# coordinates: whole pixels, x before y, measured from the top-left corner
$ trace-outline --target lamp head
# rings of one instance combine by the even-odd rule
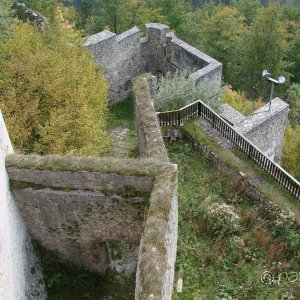
[[[286,79],[284,76],[279,76],[278,79],[278,83],[281,84],[285,83]]]
[[[262,73],[263,78],[264,77],[272,75],[267,71],[269,70],[265,69],[264,69]]]

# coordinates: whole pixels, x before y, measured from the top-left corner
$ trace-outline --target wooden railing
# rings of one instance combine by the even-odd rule
[[[196,117],[200,117],[206,120],[232,144],[240,149],[247,155],[253,159],[257,164],[282,185],[294,196],[300,201],[300,183],[280,166],[270,159],[251,142],[246,138],[235,130],[231,125],[205,104],[199,100],[178,110],[165,112],[158,112],[157,114],[160,126],[183,125],[186,121]]]

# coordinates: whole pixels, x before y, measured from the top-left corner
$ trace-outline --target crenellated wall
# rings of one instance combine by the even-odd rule
[[[169,72],[173,72],[178,69],[184,69],[190,72],[195,80],[196,84],[200,84],[205,79],[212,80],[217,87],[221,86],[222,64],[219,62],[179,39],[171,32],[169,27],[163,24],[154,23],[150,23],[146,25],[146,37],[140,39],[140,33],[139,28],[135,27],[117,36],[116,34],[105,30],[87,38],[85,45],[90,51],[96,61],[102,68],[110,87],[110,103],[112,104],[120,101],[132,93],[132,85],[131,80],[145,72],[150,72],[155,75]]]

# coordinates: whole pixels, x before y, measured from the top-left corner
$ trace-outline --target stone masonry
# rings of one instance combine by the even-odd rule
[[[240,113],[227,104],[222,104],[222,110],[220,114],[223,118],[233,126],[235,130],[242,134],[244,136],[264,153],[268,157],[278,163],[280,163],[282,155],[284,139],[284,134],[287,122],[288,121],[289,107],[287,103],[278,98],[274,98],[272,101],[271,109],[268,103],[263,106],[250,115],[249,116],[245,116]]]
[[[217,87],[221,85],[222,64],[214,59],[179,39],[171,32],[169,27],[163,24],[154,23],[146,24],[146,37],[141,38],[139,29],[135,27],[119,35],[117,35],[109,31],[105,30],[87,38],[85,45],[90,51],[96,61],[102,68],[110,87],[110,105],[120,101],[132,94],[132,85],[131,80],[145,72],[150,72],[155,75],[164,74],[168,72],[173,72],[178,69],[184,69],[190,71],[197,85],[206,78],[210,81],[214,81]]]
[[[236,130],[247,138],[270,158],[276,162],[280,163],[282,155],[285,128],[288,120],[289,109],[289,105],[285,102],[278,98],[272,100],[271,109],[268,103],[259,109],[249,116],[246,117],[235,124],[234,127]]]
[[[144,210],[147,205],[148,199],[132,195],[126,196],[120,192],[127,189],[133,194],[137,191],[144,193],[150,193],[154,182],[151,178],[143,176],[122,176],[114,173],[104,174],[97,172],[86,172],[82,171],[76,172],[22,169],[18,168],[8,168],[11,189],[32,238],[48,249],[56,252],[62,260],[68,261],[100,274],[104,274],[108,268],[114,268],[121,273],[134,273],[136,268],[138,248],[140,243],[144,219]]]

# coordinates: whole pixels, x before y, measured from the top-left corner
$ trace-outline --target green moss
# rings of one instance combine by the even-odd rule
[[[128,98],[116,104],[111,106],[109,109],[109,123],[108,121],[109,126],[108,129],[112,129],[120,126],[124,126],[129,127],[130,131],[130,133],[136,136],[135,132],[136,132],[135,118],[134,109],[134,104],[133,99],[132,97],[128,97]]]
[[[18,190],[20,190],[30,188],[34,190],[44,189],[46,187],[42,185],[29,182],[25,182],[21,181],[10,180],[9,182],[10,188],[11,191]]]
[[[122,251],[122,245],[121,241],[115,240],[110,240],[108,243],[109,248],[110,252],[110,253],[112,260],[118,260],[122,259],[123,256]]]
[[[102,189],[101,192],[107,196],[117,195],[122,197],[125,198],[140,197],[145,199],[149,199],[151,193],[143,191],[139,191],[134,188],[130,186],[124,186],[124,188],[120,190],[111,189],[105,188],[107,189]]]
[[[135,108],[137,112],[137,120],[139,129],[144,137],[145,141],[145,147],[143,155],[149,157],[155,158],[162,161],[169,162],[167,152],[162,137],[155,110],[153,106],[150,91],[148,80],[149,74],[144,74],[134,79],[133,90],[135,102]]]
[[[80,227],[78,223],[79,222],[73,222],[75,223],[71,225],[67,225],[63,223],[61,228],[65,231],[68,235],[73,236],[75,235],[78,236],[80,232]]]
[[[80,171],[97,172],[105,174],[110,173],[114,173],[122,175],[143,176],[148,176],[153,177],[168,170],[173,169],[173,166],[167,163],[160,162],[154,159],[135,159],[131,158],[123,159],[108,157],[104,158],[94,157],[80,157],[68,155],[63,156],[55,155],[46,156],[13,154],[6,157],[6,164],[7,168],[13,167],[15,168],[37,170],[62,171],[67,171],[76,172]]]
[[[69,192],[75,189],[73,189],[66,187],[55,187],[51,186],[51,187],[39,184],[36,184],[32,182],[26,182],[20,181],[10,180],[10,191],[19,190],[30,188],[34,190],[40,190],[48,188],[50,188],[53,190],[58,191]]]

